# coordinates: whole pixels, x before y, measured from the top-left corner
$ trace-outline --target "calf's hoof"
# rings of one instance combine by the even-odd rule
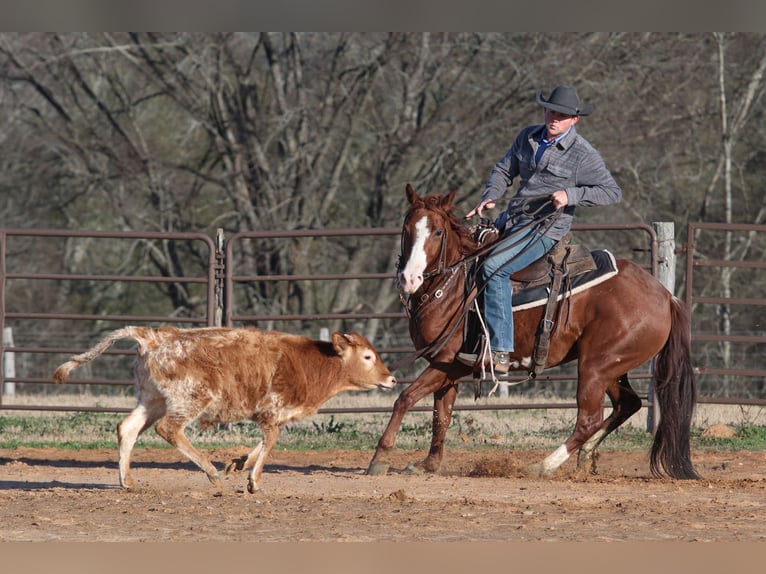
[[[130,476],[126,476],[124,479],[120,478],[120,485],[123,489],[127,490],[131,490],[135,489],[135,485],[136,486],[134,481]]]
[[[260,485],[253,480],[252,478],[248,478],[248,480],[247,489],[250,494],[253,494],[259,490],[260,490]]]

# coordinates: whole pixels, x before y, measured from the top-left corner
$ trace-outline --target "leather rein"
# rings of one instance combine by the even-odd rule
[[[429,280],[448,273],[452,274],[445,283],[435,289],[426,289],[418,299],[416,309],[430,301],[441,299],[445,288],[454,277],[457,270],[462,268],[467,279],[467,270],[470,264],[498,246],[498,242],[491,242],[450,265],[446,261],[446,250],[449,231],[449,226],[435,230],[441,237],[440,251],[435,270],[423,272],[423,284]],[[441,339],[434,341],[400,360],[391,368],[392,372],[427,354],[435,356],[455,333],[465,319],[473,302],[480,292],[477,290],[466,299],[461,316],[452,329]],[[550,196],[536,196],[521,199],[519,203],[520,211],[525,211],[527,206],[532,202],[547,199],[539,208],[528,214],[533,216],[540,212],[550,201]],[[409,304],[410,298],[405,297],[400,288],[399,297],[401,302],[405,309],[408,319],[412,320],[412,311]],[[403,256],[405,222],[402,228],[400,254],[397,265],[397,275],[402,270],[404,258]],[[526,231],[529,227],[540,225],[541,221],[537,220],[523,227],[521,231]],[[513,238],[515,234],[499,241],[507,241]],[[552,216],[558,216],[561,211],[556,211]],[[550,216],[543,219],[542,223],[547,220]]]

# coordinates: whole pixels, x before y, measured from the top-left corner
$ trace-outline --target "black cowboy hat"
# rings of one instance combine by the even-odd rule
[[[536,95],[536,101],[540,106],[570,115],[578,115],[585,116],[591,114],[596,108],[590,104],[584,105],[582,104],[575,88],[566,86],[558,86],[551,92],[550,96],[547,100],[542,96],[542,92],[538,91]]]

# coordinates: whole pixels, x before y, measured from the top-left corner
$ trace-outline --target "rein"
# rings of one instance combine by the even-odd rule
[[[419,307],[430,301],[441,299],[439,294],[450,282],[458,268],[467,269],[472,262],[482,257],[502,243],[508,243],[507,249],[513,246],[512,240],[520,234],[534,227],[538,227],[548,229],[562,212],[557,210],[551,214],[541,219],[532,221],[509,236],[481,247],[467,256],[461,258],[449,266],[446,261],[446,250],[449,231],[448,227],[436,231],[441,234],[441,247],[435,270],[423,273],[423,282],[447,273],[453,274],[445,283],[432,292],[428,289],[421,295]],[[467,297],[461,316],[454,326],[444,337],[429,344],[402,359],[392,366],[392,371],[402,367],[427,354],[436,355],[451,338],[464,321],[474,301],[485,287],[486,284]],[[516,201],[517,210],[533,217],[541,212],[551,201],[549,195],[522,198]],[[400,290],[399,297],[409,319],[412,319],[409,301]],[[403,263],[404,224],[403,226],[399,260],[397,266],[397,273],[401,271]],[[527,211],[527,207],[532,203],[543,200],[547,200],[533,211]]]
[[[425,272],[423,276],[425,281],[441,274],[454,271],[459,266],[467,265],[480,258],[498,246],[502,242],[509,242],[515,236],[531,228],[538,226],[542,228],[546,221],[550,219],[546,231],[559,216],[562,211],[558,210],[539,220],[534,220],[524,226],[508,237],[481,247],[469,255],[462,258],[447,267],[446,258],[446,250],[448,229],[437,230],[442,235],[441,247],[436,269],[430,272]],[[550,196],[546,195],[526,197],[513,200],[515,211],[533,218],[551,203]],[[400,247],[399,263],[396,271],[401,271],[404,232],[402,234],[402,243]],[[533,203],[543,201],[536,209],[530,211],[529,206]]]

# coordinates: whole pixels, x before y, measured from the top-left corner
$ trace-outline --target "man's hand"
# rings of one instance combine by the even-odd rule
[[[495,201],[490,199],[485,199],[478,204],[470,211],[465,215],[465,219],[470,219],[477,215],[481,217],[484,209],[493,209],[495,206]]]
[[[568,198],[567,194],[565,190],[558,190],[551,195],[551,200],[554,206],[557,210],[567,205],[568,205]]]

